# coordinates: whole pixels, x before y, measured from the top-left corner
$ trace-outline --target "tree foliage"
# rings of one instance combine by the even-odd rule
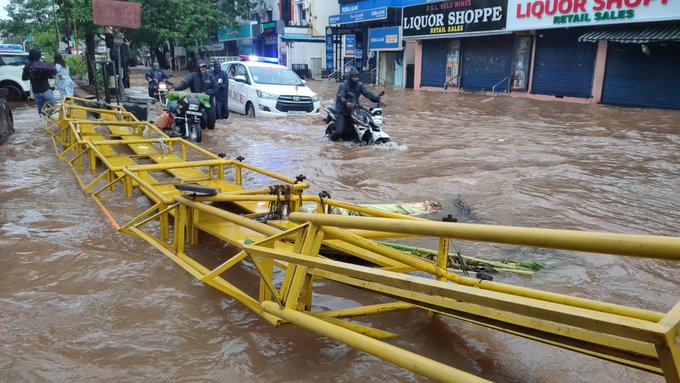
[[[135,45],[147,44],[153,46],[158,46],[167,41],[184,46],[192,46],[198,42],[203,43],[221,27],[238,25],[238,19],[246,20],[252,6],[252,0],[133,0],[142,4],[142,25],[140,29],[125,31],[127,38]],[[56,46],[57,33],[62,37],[65,32],[70,30],[69,25],[75,22],[79,35],[84,36],[89,33],[100,33],[102,29],[92,23],[92,0],[12,0],[7,9],[9,20],[0,22],[0,29],[6,37],[10,33],[16,36],[24,36],[41,32],[54,34],[55,40],[50,46]]]

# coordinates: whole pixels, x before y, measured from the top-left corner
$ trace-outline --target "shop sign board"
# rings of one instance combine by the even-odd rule
[[[373,51],[386,50],[401,50],[401,28],[397,26],[395,27],[390,27],[369,29],[369,50]]]
[[[451,35],[474,32],[504,30],[506,21],[507,0],[456,0],[410,6],[403,8],[402,30],[404,37]]]
[[[329,20],[328,24],[333,25],[353,23],[360,22],[378,20],[382,20],[387,18],[387,8],[385,7],[373,9],[353,12],[345,13],[338,15],[329,16]]]
[[[238,28],[224,27],[219,28],[218,33],[218,41],[230,41],[244,39],[248,39],[252,38],[252,31],[251,24],[241,24]]]
[[[680,16],[680,1],[676,0],[508,0],[508,7],[507,30],[526,30],[599,25],[674,20],[678,20]]]
[[[92,0],[93,18],[93,24],[103,26],[117,27],[131,29],[139,29],[141,26],[141,4],[132,2],[109,0]]]
[[[344,57],[354,57],[355,55],[356,43],[356,36],[354,35],[345,35],[344,38],[345,38]]]

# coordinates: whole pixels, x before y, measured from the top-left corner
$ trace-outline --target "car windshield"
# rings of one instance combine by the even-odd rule
[[[253,81],[261,84],[282,85],[293,85],[304,86],[304,84],[297,74],[288,68],[278,67],[269,67],[251,66],[250,69]]]

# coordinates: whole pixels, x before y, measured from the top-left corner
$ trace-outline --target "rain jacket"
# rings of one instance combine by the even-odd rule
[[[212,97],[215,95],[216,89],[215,78],[211,72],[207,70],[204,75],[200,70],[200,66],[205,65],[204,61],[198,59],[197,64],[198,70],[189,74],[185,79],[175,86],[175,90],[180,91],[189,88],[192,93],[205,93]]]
[[[213,69],[212,73],[215,78],[215,82],[216,86],[215,96],[216,100],[226,102],[228,98],[229,82],[229,78],[227,72],[221,69],[221,64],[217,61],[213,61]],[[216,66],[218,69],[216,72],[214,69]]]
[[[155,82],[151,82],[151,80],[155,80],[158,82],[169,79],[169,77],[166,72],[161,69],[152,68],[145,74],[145,78],[148,82],[148,88],[151,89],[155,89]]]
[[[339,113],[348,114],[352,110],[345,107],[348,102],[352,103],[356,107],[360,106],[359,99],[361,95],[376,103],[380,101],[380,97],[369,91],[366,85],[359,81],[355,83],[351,82],[351,77],[360,75],[356,68],[351,68],[346,78],[339,87],[336,94],[336,109]]]

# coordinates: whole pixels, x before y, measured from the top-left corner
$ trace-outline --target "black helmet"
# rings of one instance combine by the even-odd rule
[[[212,64],[213,64],[213,70],[217,71],[221,69],[221,65],[219,61],[218,60],[214,60]]]

